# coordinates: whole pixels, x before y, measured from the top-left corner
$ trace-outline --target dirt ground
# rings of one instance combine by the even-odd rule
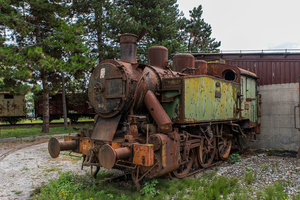
[[[48,181],[58,178],[61,172],[73,171],[79,174],[85,174],[90,170],[81,170],[81,160],[69,156],[65,153],[57,158],[55,159],[51,158],[48,152],[47,139],[37,141],[0,143],[0,199],[25,199],[30,196],[34,189],[44,184],[48,183]],[[10,153],[7,156],[6,153]]]

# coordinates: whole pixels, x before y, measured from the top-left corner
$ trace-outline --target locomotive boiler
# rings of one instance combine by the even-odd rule
[[[137,37],[133,34],[120,34],[121,60],[103,60],[93,71],[89,83],[88,90],[89,102],[97,114],[94,121],[93,129],[80,131],[74,136],[65,136],[64,142],[60,142],[55,138],[51,138],[48,145],[50,155],[54,158],[59,156],[60,151],[67,150],[83,154],[83,161],[82,166],[96,166],[95,177],[101,167],[108,169],[114,168],[125,171],[130,171],[132,178],[138,189],[140,189],[139,181],[144,178],[153,178],[168,175],[183,178],[188,175],[191,169],[208,168],[215,160],[228,159],[231,149],[240,149],[241,145],[239,141],[240,137],[253,137],[260,133],[260,96],[257,91],[257,76],[253,73],[233,66],[196,60],[191,54],[178,54],[173,57],[172,70],[168,62],[168,49],[161,46],[153,46],[148,49],[148,64],[138,63],[136,57],[137,43],[142,36]]]

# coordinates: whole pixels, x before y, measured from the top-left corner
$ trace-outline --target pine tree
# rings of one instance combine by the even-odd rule
[[[6,68],[10,70],[16,70],[21,73],[25,74],[21,77],[11,77],[15,81],[25,80],[33,84],[42,83],[43,105],[43,132],[49,132],[49,94],[56,93],[61,86],[61,72],[74,73],[79,70],[90,69],[93,64],[93,59],[89,59],[89,51],[88,47],[84,45],[84,40],[82,36],[83,32],[81,24],[76,24],[72,23],[72,19],[67,16],[70,8],[68,1],[58,0],[53,1],[39,0],[27,0],[23,1],[12,1],[5,5],[9,11],[6,13],[14,13],[5,15],[9,19],[13,19],[17,17],[15,25],[4,18],[0,18],[1,24],[12,36],[9,41],[11,45],[2,44],[2,48],[4,52],[1,57],[2,71]],[[20,58],[14,61],[11,59],[6,60],[9,56],[9,50],[15,52],[15,56]],[[28,28],[22,28],[23,26]]]
[[[190,19],[185,21],[186,25],[186,28],[184,32],[185,32],[187,41],[187,47],[189,52],[216,52],[220,51],[216,48],[220,47],[221,43],[220,41],[214,41],[217,39],[211,37],[212,32],[212,28],[210,24],[206,23],[202,17],[203,12],[202,7],[200,4],[198,7],[194,7],[193,10],[189,11],[190,15]]]
[[[179,24],[178,17],[181,16],[178,9],[178,5],[176,4],[176,0],[155,0],[151,1],[135,0],[115,0],[107,14],[110,18],[109,26],[111,31],[108,34],[109,38],[113,39],[114,41],[118,41],[118,34],[127,33],[131,33],[138,34],[143,27],[147,28],[148,33],[143,38],[140,42],[138,48],[139,54],[144,54],[138,59],[143,62],[145,62],[147,55],[147,50],[150,46],[157,45],[161,45],[166,46],[169,50],[169,54],[173,53],[181,49],[182,43],[178,42],[177,39],[178,28]]]

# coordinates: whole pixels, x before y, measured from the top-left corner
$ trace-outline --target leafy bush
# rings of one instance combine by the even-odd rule
[[[146,182],[145,185],[140,191],[143,195],[148,196],[154,197],[155,196],[160,193],[159,190],[156,190],[155,187],[158,182],[157,180],[153,180],[150,184],[150,182]]]
[[[246,171],[250,172],[254,169],[252,167],[246,167]]]
[[[238,154],[231,154],[228,160],[229,160],[230,163],[233,164],[237,162],[241,162],[241,156]]]
[[[44,199],[68,199],[69,196],[74,193],[80,190],[80,185],[82,184],[78,183],[77,184],[73,181],[77,179],[78,179],[78,175],[76,175],[70,172],[66,172],[68,173],[62,174],[57,181],[49,181],[49,183],[46,187],[41,189],[41,197],[44,197]]]

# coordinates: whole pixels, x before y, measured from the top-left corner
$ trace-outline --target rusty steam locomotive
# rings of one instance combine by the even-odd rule
[[[178,54],[173,57],[172,70],[168,63],[168,49],[161,46],[150,47],[148,51],[148,64],[137,63],[136,55],[137,49],[137,43],[141,37],[133,34],[120,34],[121,60],[104,60],[95,68],[91,76],[88,89],[89,101],[97,114],[95,118],[93,130],[80,130],[76,136],[65,136],[64,142],[60,142],[55,138],[50,139],[48,147],[50,155],[54,158],[59,156],[60,151],[67,150],[83,154],[83,161],[82,166],[96,166],[95,177],[101,167],[108,169],[113,168],[130,171],[138,190],[140,186],[139,181],[143,178],[152,178],[171,174],[176,177],[183,178],[188,175],[191,169],[208,168],[215,160],[228,159],[231,149],[241,149],[239,137],[251,137],[260,133],[260,96],[257,91],[257,76],[253,73],[230,65],[195,60],[191,54]]]

